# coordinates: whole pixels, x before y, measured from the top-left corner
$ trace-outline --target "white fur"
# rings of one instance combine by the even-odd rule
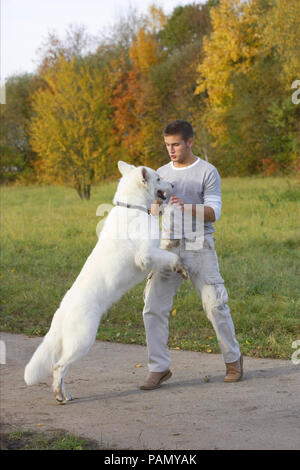
[[[166,268],[179,272],[184,278],[186,274],[180,263],[177,255],[159,248],[159,240],[145,237],[141,238],[129,233],[128,238],[118,239],[112,235],[117,232],[126,233],[128,226],[138,220],[142,220],[142,224],[147,224],[151,216],[140,210],[116,206],[110,211],[97,244],[88,258],[74,284],[67,292],[53,318],[50,329],[37,349],[25,369],[24,380],[29,385],[35,384],[53,371],[53,387],[56,399],[59,403],[73,398],[67,394],[64,385],[64,377],[69,366],[86,354],[94,343],[101,318],[114,302],[118,301],[125,292],[144,279],[151,270]],[[120,201],[149,208],[157,196],[157,190],[171,193],[172,189],[171,184],[162,180],[156,172],[147,167],[135,167],[119,161],[118,166],[123,176],[120,181],[114,199],[114,203]]]

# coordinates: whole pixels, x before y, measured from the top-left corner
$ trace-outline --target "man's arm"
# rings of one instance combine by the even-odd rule
[[[188,204],[184,206],[184,202],[180,199],[175,196],[171,196],[171,203],[179,205],[183,211],[189,212],[192,211],[192,216],[201,220],[203,220],[203,210],[204,212],[204,222],[215,222],[215,214],[214,209],[208,206],[199,205],[193,204]],[[160,205],[158,200],[155,200],[151,207],[151,216],[158,216],[161,214],[161,210]]]
[[[153,216],[157,216],[161,215],[162,211],[161,212],[160,204],[158,200],[155,200],[153,204],[151,206],[151,215]]]
[[[204,220],[204,222],[215,222],[215,213],[213,208],[199,204],[186,204],[179,198],[173,195],[170,200],[171,204],[175,204],[179,206],[180,206],[181,210],[187,212],[192,213],[192,216],[201,220]]]
[[[216,221],[214,209],[208,206],[203,206],[204,214],[204,221],[207,222],[214,222]],[[198,210],[197,212],[196,210],[196,206],[194,203],[192,206],[192,215],[193,217],[197,217]],[[201,219],[202,221],[202,216]]]

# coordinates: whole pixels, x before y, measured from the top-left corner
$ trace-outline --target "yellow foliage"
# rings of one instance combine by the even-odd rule
[[[155,5],[151,5],[149,9],[149,14],[145,22],[144,26],[139,29],[137,35],[134,40],[129,52],[130,57],[136,67],[143,72],[147,72],[151,66],[157,63],[159,59],[159,44],[156,37],[157,33],[166,23],[166,17],[161,9],[156,7]]]
[[[140,28],[138,32],[137,36],[134,40],[131,48],[129,53],[132,60],[135,66],[139,68],[143,72],[147,72],[150,67],[155,64],[158,60],[158,54],[157,43],[154,37],[149,33],[142,28]]]
[[[239,0],[221,0],[218,7],[213,8],[211,12],[213,31],[209,38],[205,38],[203,47],[204,51],[204,59],[198,68],[199,76],[195,93],[199,94],[205,91],[209,94],[208,103],[208,108],[205,119],[207,125],[217,141],[226,138],[227,127],[225,121],[228,108],[232,102],[234,90],[234,85],[231,79],[233,74],[242,73],[247,74],[251,69],[254,58],[263,53],[263,36],[257,24],[259,18],[256,9],[256,0],[246,3]]]
[[[112,126],[109,114],[109,90],[102,72],[97,70],[92,71],[87,65],[81,65],[77,63],[75,57],[70,63],[62,57],[54,69],[48,70],[43,77],[47,86],[37,91],[33,99],[35,113],[31,127],[31,145],[40,157],[36,168],[46,181],[51,182],[55,181],[69,184],[76,188],[81,197],[89,197],[90,188],[92,183],[100,180],[102,175],[109,173],[109,167],[113,162],[108,160],[113,143],[112,132]]]
[[[211,103],[217,106],[222,105],[227,98],[231,99],[233,86],[227,83],[232,71],[233,67],[246,73],[251,64],[251,59],[259,52],[262,40],[261,36],[254,29],[257,19],[256,13],[253,14],[254,2],[247,4],[238,0],[221,0],[219,7],[212,9],[211,17],[212,15],[213,32],[210,38],[205,38],[204,43],[204,50],[205,58],[198,68],[200,78],[195,92],[198,93],[208,90]]]
[[[274,47],[281,59],[283,67],[281,77],[282,84],[286,90],[290,90],[293,81],[300,78],[300,4],[299,0],[274,0],[274,6],[267,18],[263,19],[266,47],[270,48]]]

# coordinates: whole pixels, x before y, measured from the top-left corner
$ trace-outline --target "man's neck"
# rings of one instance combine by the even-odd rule
[[[181,162],[173,162],[174,167],[179,168],[186,167],[191,165],[197,161],[197,157],[196,157],[192,154],[185,159],[185,160]]]

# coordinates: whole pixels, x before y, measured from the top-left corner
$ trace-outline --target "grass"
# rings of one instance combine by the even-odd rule
[[[41,433],[32,431],[16,430],[14,431],[0,434],[0,449],[3,450],[98,450],[100,448],[96,442],[59,430],[53,431],[49,431],[46,433]]]
[[[226,178],[222,179],[223,204],[222,217],[215,225],[216,231],[215,238],[221,273],[229,295],[229,304],[241,350],[245,355],[257,357],[290,358],[293,352],[291,345],[293,341],[300,339],[300,182],[290,178],[268,178],[248,177],[244,178]],[[95,213],[100,203],[110,204],[117,184],[109,183],[93,189],[91,201],[81,201],[74,190],[60,187],[1,187],[2,218],[1,227],[2,248],[1,257],[1,330],[32,335],[44,335],[49,327],[53,315],[67,289],[71,286],[97,240],[96,227],[100,219]],[[175,298],[170,319],[169,347],[210,352],[220,352],[214,331],[204,314],[200,300],[188,280],[180,288]],[[103,320],[97,336],[100,340],[145,344],[145,335],[142,314],[144,281],[127,293],[118,303],[113,306]]]

